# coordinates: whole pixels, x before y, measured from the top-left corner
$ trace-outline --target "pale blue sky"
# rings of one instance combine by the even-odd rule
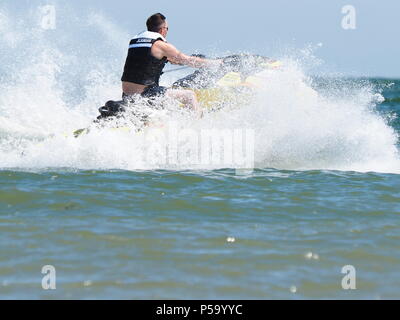
[[[230,1],[218,0],[183,1],[179,0],[164,1],[156,0],[149,1],[127,0],[69,0],[68,4],[81,12],[96,12],[101,13],[122,30],[132,35],[144,29],[146,17],[155,12],[162,12],[167,16],[170,26],[169,41],[185,52],[232,52],[249,51],[255,53],[269,55],[277,55],[289,49],[301,49],[310,45],[324,44],[313,53],[325,62],[325,68],[333,72],[341,72],[354,75],[400,77],[400,70],[398,61],[400,54],[399,34],[400,28],[400,0],[281,0],[277,1],[263,0]],[[341,10],[343,5],[353,5],[357,11],[357,30],[344,30],[341,26],[342,15]],[[4,0],[12,6],[22,8],[24,4],[45,4],[57,3],[57,0],[27,1]]]

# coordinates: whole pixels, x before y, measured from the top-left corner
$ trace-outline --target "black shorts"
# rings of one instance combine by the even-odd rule
[[[158,86],[152,86],[148,87],[139,95],[145,98],[153,98],[162,96],[166,94],[167,89],[166,87]],[[135,98],[136,95],[128,95],[124,93],[122,95],[123,100],[126,101],[130,102],[134,102]]]
[[[142,96],[148,98],[149,98],[166,95],[165,94],[168,88],[161,86],[150,86],[145,89],[141,95]]]

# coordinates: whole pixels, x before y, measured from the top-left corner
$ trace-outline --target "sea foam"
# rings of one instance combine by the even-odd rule
[[[73,130],[90,126],[94,118],[98,115],[97,110],[105,101],[112,99],[117,100],[121,96],[120,78],[130,34],[102,15],[91,13],[87,16],[75,17],[73,26],[60,26],[55,30],[42,30],[37,22],[35,14],[27,13],[23,23],[9,12],[0,8],[1,51],[0,106],[0,168],[43,168],[66,167],[86,169],[211,169],[227,167],[226,163],[190,163],[187,156],[188,150],[198,149],[198,141],[188,139],[166,146],[168,151],[174,149],[177,154],[174,161],[149,161],[149,139],[142,133],[94,129],[88,134],[75,139],[72,134]],[[391,172],[400,172],[400,164],[397,143],[397,133],[375,109],[376,104],[383,100],[378,90],[368,82],[343,83],[338,91],[337,80],[328,81],[323,89],[306,71],[313,60],[299,58],[300,52],[280,57],[284,66],[278,70],[266,71],[259,74],[261,80],[260,87],[250,100],[241,102],[240,108],[233,108],[227,103],[226,109],[206,114],[200,121],[181,108],[177,102],[169,101],[166,109],[151,114],[165,133],[172,129],[201,131],[208,130],[252,130],[254,134],[253,158],[255,167],[297,170],[320,169]],[[161,84],[168,85],[182,75],[183,71],[165,75]],[[108,41],[116,36],[119,41]],[[213,152],[225,152],[219,148]]]

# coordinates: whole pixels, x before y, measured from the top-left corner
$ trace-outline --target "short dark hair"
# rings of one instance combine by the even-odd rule
[[[161,27],[165,21],[166,19],[166,18],[163,14],[159,13],[156,13],[149,17],[146,23],[148,31],[157,32],[161,29]]]

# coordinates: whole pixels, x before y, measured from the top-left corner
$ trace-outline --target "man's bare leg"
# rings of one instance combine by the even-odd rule
[[[202,111],[198,101],[197,98],[196,94],[192,90],[178,89],[168,89],[166,93],[166,96],[177,100],[184,104],[185,104],[185,106],[190,108],[194,111],[201,117],[202,113]]]

